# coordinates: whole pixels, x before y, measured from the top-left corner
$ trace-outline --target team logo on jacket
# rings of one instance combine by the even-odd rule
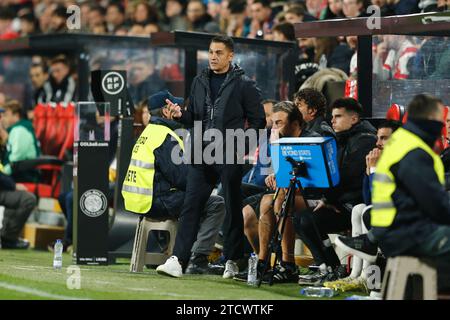
[[[107,207],[107,199],[105,195],[100,191],[96,189],[90,189],[82,194],[80,201],[80,208],[84,214],[90,217],[97,217],[102,215],[106,211]]]

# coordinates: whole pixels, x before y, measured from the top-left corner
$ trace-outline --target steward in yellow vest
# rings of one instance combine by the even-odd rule
[[[122,188],[122,193],[125,203],[125,209],[132,212],[140,214],[146,214],[151,211],[151,217],[157,217],[171,215],[176,216],[179,212],[184,199],[184,192],[186,184],[187,169],[185,165],[175,165],[171,158],[173,148],[178,147],[181,152],[184,148],[182,140],[178,137],[174,131],[179,126],[176,122],[166,119],[153,117],[151,122],[139,137],[133,149],[129,167]]]
[[[373,181],[371,223],[373,234],[378,241],[381,249],[386,256],[407,255],[422,257],[445,257],[450,261],[450,199],[444,187],[445,179],[444,169],[441,159],[432,149],[436,141],[440,136],[443,125],[442,118],[443,111],[441,102],[436,98],[425,95],[417,95],[408,107],[408,121],[403,128],[397,130],[386,144],[378,163]]]

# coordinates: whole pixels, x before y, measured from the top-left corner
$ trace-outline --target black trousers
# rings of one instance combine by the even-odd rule
[[[227,260],[236,260],[242,258],[243,255],[244,241],[242,207],[242,197],[240,191],[242,175],[242,165],[235,164],[231,165],[204,165],[189,165],[188,170],[186,192],[183,206],[179,220],[179,225],[173,255],[176,255],[182,265],[186,265],[190,258],[192,246],[196,239],[200,221],[206,203],[219,178],[222,184],[226,213],[223,224],[224,232],[224,255]]]
[[[349,212],[343,208],[340,208],[341,212],[337,213],[331,209],[323,208],[313,213],[310,209],[304,210],[294,216],[293,221],[295,230],[301,239],[310,250],[317,265],[324,263],[328,266],[335,267],[340,265],[340,261],[332,246],[326,247],[323,245],[323,241],[328,239],[328,234],[341,232],[351,229],[351,212]]]
[[[1,231],[1,237],[13,241],[17,240],[18,237],[27,220],[37,203],[36,197],[31,193],[24,191],[0,191],[0,205],[5,206],[3,221],[3,227]]]

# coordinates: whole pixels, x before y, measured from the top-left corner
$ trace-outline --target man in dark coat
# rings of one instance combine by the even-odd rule
[[[265,128],[265,116],[262,104],[260,91],[252,80],[247,77],[239,66],[232,64],[234,53],[234,45],[231,38],[224,36],[217,36],[212,39],[209,50],[209,67],[194,79],[187,109],[182,111],[180,107],[168,101],[174,117],[179,119],[186,127],[192,127],[195,123],[192,139],[195,151],[197,145],[203,147],[200,151],[206,150],[210,143],[203,141],[203,133],[208,134],[213,129],[218,130],[224,136],[226,129],[238,129],[242,130],[248,125],[248,129],[256,130]],[[236,160],[244,155],[238,155],[236,148],[225,151],[232,143],[224,141],[223,159],[232,157],[235,161],[225,164],[216,158],[221,155],[216,154],[212,164],[207,164],[204,158],[189,166],[186,190],[186,195],[180,219],[180,223],[173,254],[165,263],[157,268],[158,273],[180,278],[182,274],[182,268],[188,262],[190,251],[198,226],[199,214],[206,201],[220,178],[223,187],[226,209],[226,215],[224,223],[224,255],[227,260],[224,273],[224,278],[231,278],[239,272],[236,261],[242,258],[244,241],[242,209],[242,201],[240,192],[242,173],[242,164],[238,164]],[[195,130],[199,123],[203,130]],[[213,141],[217,146],[220,142]],[[198,153],[193,155],[195,159]]]

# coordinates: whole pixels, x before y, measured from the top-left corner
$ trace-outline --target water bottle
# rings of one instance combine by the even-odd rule
[[[307,287],[300,290],[300,294],[301,294],[308,297],[318,297],[322,298],[325,297],[330,298],[336,295],[337,293],[333,289],[325,287]]]
[[[62,259],[63,245],[60,239],[57,239],[57,240],[54,246],[54,253],[53,268],[58,270],[62,268]]]
[[[257,278],[257,272],[258,258],[256,254],[254,253],[252,253],[249,258],[248,263],[248,271],[247,284],[253,286],[257,286],[258,281]]]

